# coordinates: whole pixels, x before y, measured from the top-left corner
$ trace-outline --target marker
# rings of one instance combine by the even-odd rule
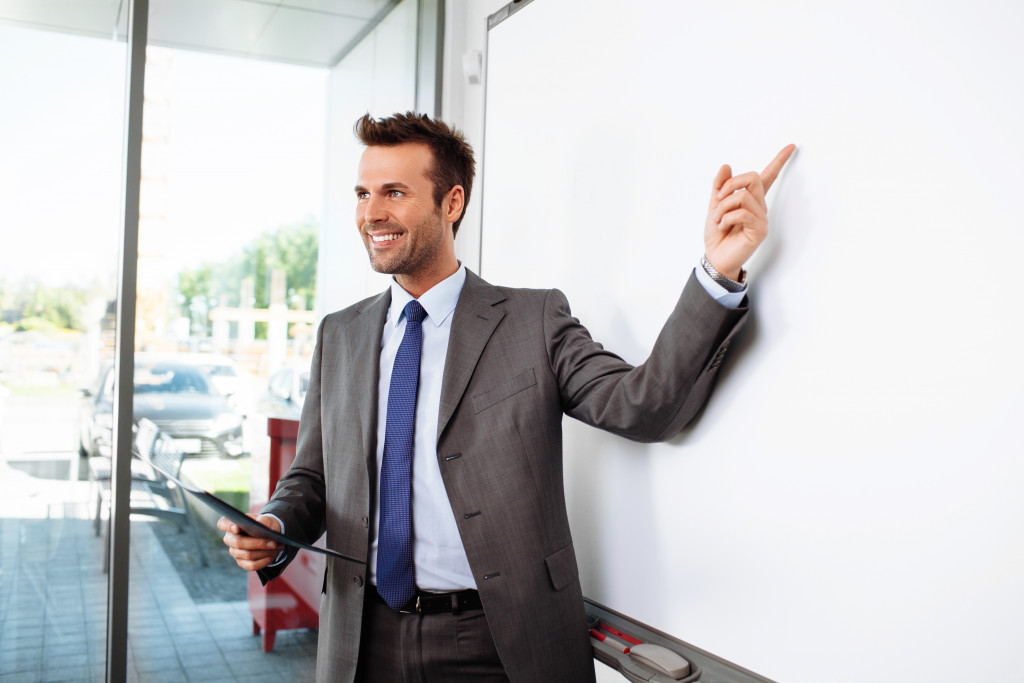
[[[612,635],[633,645],[638,645],[642,644],[642,641],[636,639],[614,628],[603,622],[602,622],[599,627]]]
[[[590,629],[590,636],[604,643],[625,654],[629,654],[630,648],[623,643],[609,636],[607,636],[596,629]]]

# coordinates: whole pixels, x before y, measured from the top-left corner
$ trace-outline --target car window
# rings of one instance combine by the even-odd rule
[[[204,377],[197,369],[181,366],[137,366],[135,370],[135,393],[193,393],[208,394],[213,393],[209,384]]]
[[[212,377],[238,377],[238,372],[233,366],[221,364],[207,364],[202,366],[204,371]]]

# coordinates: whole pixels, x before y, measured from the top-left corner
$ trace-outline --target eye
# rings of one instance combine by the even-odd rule
[[[361,200],[364,199],[368,198],[369,193],[365,191],[357,191],[356,194],[357,199]]]
[[[404,192],[403,192],[399,190],[392,190],[390,191],[389,192],[389,196],[394,197],[399,197],[404,196]]]

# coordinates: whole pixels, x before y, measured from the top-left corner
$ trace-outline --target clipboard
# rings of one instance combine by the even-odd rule
[[[133,453],[135,457],[140,459],[168,480],[201,502],[230,520],[235,524],[247,535],[274,541],[286,545],[365,565],[365,562],[330,549],[318,547],[298,541],[278,532],[255,520],[236,508],[205,490],[190,486],[186,484],[165,470]]]

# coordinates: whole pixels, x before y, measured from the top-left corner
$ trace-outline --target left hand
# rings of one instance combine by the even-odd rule
[[[280,553],[279,547],[276,542],[246,535],[239,527],[226,517],[222,517],[218,520],[217,528],[224,532],[223,542],[229,547],[229,553],[241,568],[252,571],[258,571],[272,564]],[[280,525],[274,517],[249,514],[248,516],[278,532],[282,531]]]
[[[733,176],[729,165],[722,165],[714,179],[704,237],[706,258],[717,271],[732,279],[739,279],[741,268],[767,235],[767,210],[765,195],[796,148],[791,144],[783,148],[767,167],[760,173],[751,172]]]

